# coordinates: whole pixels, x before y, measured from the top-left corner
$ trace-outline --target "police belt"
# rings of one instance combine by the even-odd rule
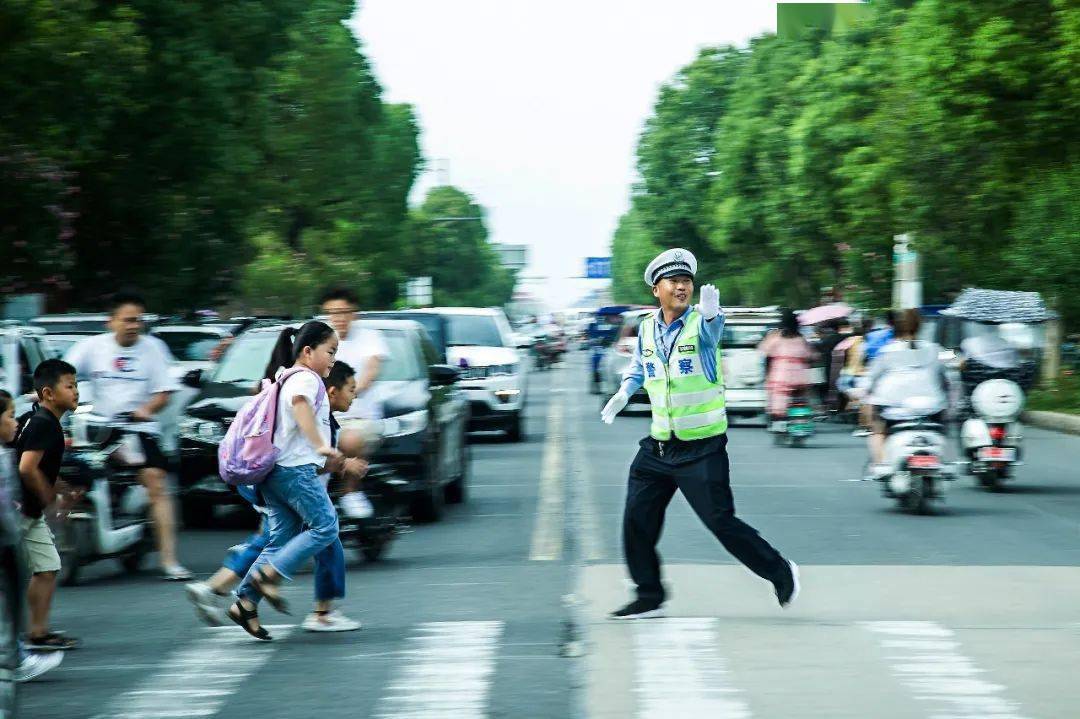
[[[673,466],[677,466],[691,463],[710,455],[726,450],[727,437],[725,433],[715,436],[697,440],[681,440],[673,435],[671,439],[663,441],[657,440],[650,436],[643,438],[639,443],[639,447],[659,461]]]

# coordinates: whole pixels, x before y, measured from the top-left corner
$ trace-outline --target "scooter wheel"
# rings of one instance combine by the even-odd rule
[[[376,562],[381,558],[387,546],[388,541],[383,539],[364,546],[359,549],[367,562]]]

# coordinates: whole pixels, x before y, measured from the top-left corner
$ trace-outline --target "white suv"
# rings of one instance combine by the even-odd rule
[[[440,314],[446,318],[447,364],[457,367],[461,374],[460,386],[470,403],[471,415],[469,425],[470,430],[500,429],[505,431],[510,441],[519,441],[524,437],[523,414],[527,385],[526,359],[515,346],[514,335],[502,309],[466,308],[431,308],[424,311]]]

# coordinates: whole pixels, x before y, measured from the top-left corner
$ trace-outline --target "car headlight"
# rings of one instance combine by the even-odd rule
[[[424,409],[384,419],[384,431],[386,437],[395,437],[418,433],[426,428],[428,423],[428,411]]]
[[[225,433],[224,425],[220,422],[191,417],[186,417],[179,422],[179,433],[182,438],[211,444],[219,443],[224,439]]]

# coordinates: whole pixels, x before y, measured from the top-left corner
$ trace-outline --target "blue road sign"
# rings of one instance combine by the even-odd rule
[[[611,275],[611,257],[586,257],[586,277],[590,279],[610,279]]]

